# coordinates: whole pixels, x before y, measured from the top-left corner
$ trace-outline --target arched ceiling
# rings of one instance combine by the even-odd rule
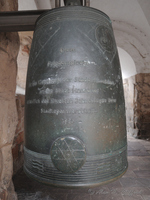
[[[122,78],[125,79],[130,77],[131,76],[135,75],[137,73],[136,70],[135,64],[132,58],[126,51],[119,47],[118,46],[118,51],[119,55],[121,68],[122,74]]]
[[[93,7],[103,11],[104,12],[111,18],[111,20],[121,21],[129,24],[139,29],[146,34],[150,36],[150,25],[149,25],[147,17],[148,13],[147,9],[149,8],[150,11],[150,0],[149,2],[145,0],[123,0],[91,0],[91,7]],[[144,2],[141,4],[138,2],[140,2]],[[147,7],[146,9],[144,8]]]

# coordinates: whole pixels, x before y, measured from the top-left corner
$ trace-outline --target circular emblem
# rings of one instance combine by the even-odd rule
[[[114,48],[113,45],[114,44],[113,40],[112,33],[107,27],[103,26],[99,26],[96,30],[96,37],[98,41],[104,50],[109,51],[107,52],[112,52],[113,48]]]
[[[82,142],[81,140],[72,136],[64,136],[66,137],[61,137],[56,139],[52,145],[51,150],[50,152],[52,161],[55,167],[60,171],[64,173],[71,174],[77,171],[82,167],[85,162],[86,158],[86,153],[85,146]]]

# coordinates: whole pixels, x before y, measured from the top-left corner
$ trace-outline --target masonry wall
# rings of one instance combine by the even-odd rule
[[[127,132],[134,136],[138,135],[137,134],[137,130],[135,129],[134,122],[134,88],[135,80],[135,76],[133,76],[129,78],[123,80],[124,92],[125,99],[126,113],[127,130]]]
[[[17,197],[14,191],[12,180],[13,166],[13,162],[11,149],[15,131],[17,122],[17,114],[15,98],[16,79],[17,69],[17,61],[16,63],[19,47],[19,38],[17,33],[0,33],[0,200],[16,200]],[[0,11],[13,11],[18,9],[18,5],[17,0],[8,0],[6,1],[0,1]]]
[[[126,107],[127,131],[133,135],[134,137],[148,139],[146,138],[150,138],[150,73],[141,73],[134,76],[124,80],[124,84],[125,96]]]
[[[140,73],[135,76],[135,94],[134,103],[135,101],[134,108],[135,124],[135,128],[139,129],[138,130],[138,138],[150,138],[150,73]]]

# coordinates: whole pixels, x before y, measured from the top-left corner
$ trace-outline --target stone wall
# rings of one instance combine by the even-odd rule
[[[16,174],[19,169],[23,166],[23,152],[24,136],[24,112],[25,100],[25,96],[23,95],[17,95],[16,98],[16,102],[18,117],[18,122],[16,130],[14,139],[12,148],[13,162],[13,174]]]
[[[28,64],[30,50],[33,36],[33,32],[21,32],[19,33],[20,43],[20,47],[18,56],[17,61],[18,65],[17,80],[17,86],[22,87],[20,88],[25,89],[26,83],[27,68]]]
[[[17,68],[17,61],[16,63],[19,47],[19,38],[17,33],[0,33],[0,200],[16,200],[17,198],[13,187],[12,180],[13,166],[12,157],[12,153],[11,149],[17,122],[17,115],[15,97],[16,80]],[[17,10],[18,8],[17,0],[9,0],[5,1],[1,0],[0,3],[0,11],[10,11]]]
[[[134,108],[135,124],[135,128],[139,129],[138,130],[138,138],[150,138],[150,73],[140,73],[135,76],[135,92],[134,99],[135,103]]]
[[[125,101],[126,105],[126,111],[127,127],[127,131],[132,135],[139,138],[150,138],[150,73],[141,73],[124,80]]]
[[[135,76],[133,76],[129,78],[123,80],[124,92],[125,99],[126,113],[127,130],[127,132],[134,136],[138,135],[137,134],[137,129],[135,129],[134,120],[134,90],[135,80]]]

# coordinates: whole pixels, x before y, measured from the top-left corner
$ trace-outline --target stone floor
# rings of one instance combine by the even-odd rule
[[[55,188],[43,185],[40,184],[32,180],[28,179],[22,170],[14,177],[14,181],[15,189],[18,195],[18,200],[150,200],[150,141],[136,139],[128,135],[128,159],[129,165],[128,170],[124,176],[120,179],[110,184],[99,187],[88,189],[63,189]]]

